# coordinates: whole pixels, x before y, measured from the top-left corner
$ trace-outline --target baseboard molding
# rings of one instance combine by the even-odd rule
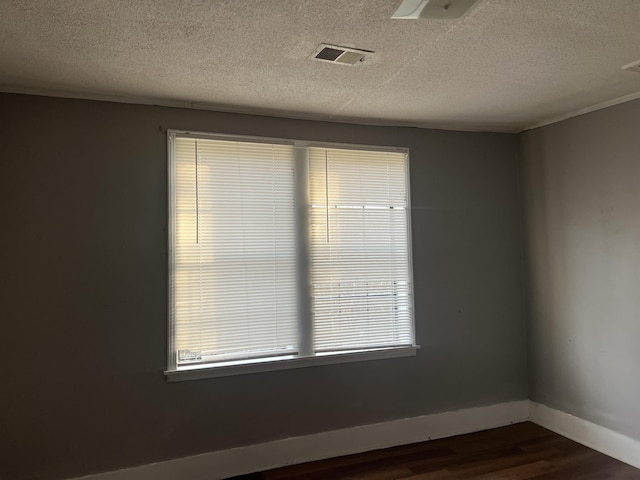
[[[109,472],[80,477],[73,480],[214,480],[301,463],[452,436],[523,422],[529,420],[545,428],[640,469],[640,441],[580,418],[535,402],[525,400],[410,418],[319,433],[186,457]]]
[[[300,463],[346,455],[479,431],[525,421],[529,418],[529,401],[525,400],[404,419],[284,439],[260,444],[213,452],[120,470],[81,477],[75,480],[214,480]]]
[[[531,421],[545,428],[577,442],[640,469],[640,441],[631,438],[609,429],[561,411],[530,401],[529,411]]]

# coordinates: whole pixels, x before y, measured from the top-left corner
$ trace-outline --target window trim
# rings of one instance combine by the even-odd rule
[[[164,373],[168,382],[174,382],[289,369],[313,366],[415,356],[420,346],[416,344],[415,333],[415,303],[412,254],[413,242],[411,224],[410,153],[408,148],[403,147],[295,140],[279,138],[215,133],[174,129],[167,129],[167,146],[168,238],[167,327],[167,368]],[[412,302],[411,317],[411,325],[413,336],[413,345],[351,351],[336,353],[320,353],[313,356],[296,356],[270,357],[253,360],[237,360],[215,365],[209,363],[178,367],[176,355],[174,333],[175,329],[174,300],[175,238],[175,184],[174,139],[179,136],[254,143],[265,143],[306,147],[335,148],[381,152],[405,153],[406,157],[405,177],[407,196],[407,215],[408,260]]]
[[[214,367],[209,364],[201,364],[182,368],[178,370],[166,370],[164,373],[169,383],[175,382],[256,373],[325,365],[348,363],[375,360],[415,356],[420,347],[416,345],[409,346],[375,349],[347,352],[336,354],[326,354],[322,353],[309,357],[300,357],[296,356],[261,358],[255,361],[236,361]]]

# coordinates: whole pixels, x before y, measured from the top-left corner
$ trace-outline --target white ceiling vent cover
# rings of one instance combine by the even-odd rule
[[[373,51],[338,46],[327,44],[321,44],[313,53],[311,56],[312,59],[341,65],[354,66],[363,62],[373,54]]]
[[[640,60],[633,62],[622,67],[622,70],[630,71],[633,72],[640,73]]]

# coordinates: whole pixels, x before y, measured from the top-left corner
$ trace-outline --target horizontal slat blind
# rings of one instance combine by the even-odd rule
[[[316,352],[322,352],[413,345],[413,335],[410,263],[408,231],[407,170],[406,155],[402,153],[311,147],[309,151],[310,172],[311,266],[312,300],[315,346]]]
[[[178,365],[262,357],[297,353],[296,275],[294,197],[294,152],[292,146],[176,136],[174,146],[175,234],[173,283],[174,313],[174,340]]]

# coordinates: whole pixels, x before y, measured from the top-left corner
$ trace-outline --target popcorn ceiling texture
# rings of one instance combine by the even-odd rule
[[[640,0],[480,0],[464,19],[451,21],[389,19],[401,0],[206,0],[125,0],[3,0],[0,4],[0,90],[196,107],[328,120],[504,131],[516,131],[558,116],[640,91],[640,75],[621,71],[620,67],[640,58]],[[371,61],[353,68],[309,60],[310,53],[322,42],[376,51]]]

